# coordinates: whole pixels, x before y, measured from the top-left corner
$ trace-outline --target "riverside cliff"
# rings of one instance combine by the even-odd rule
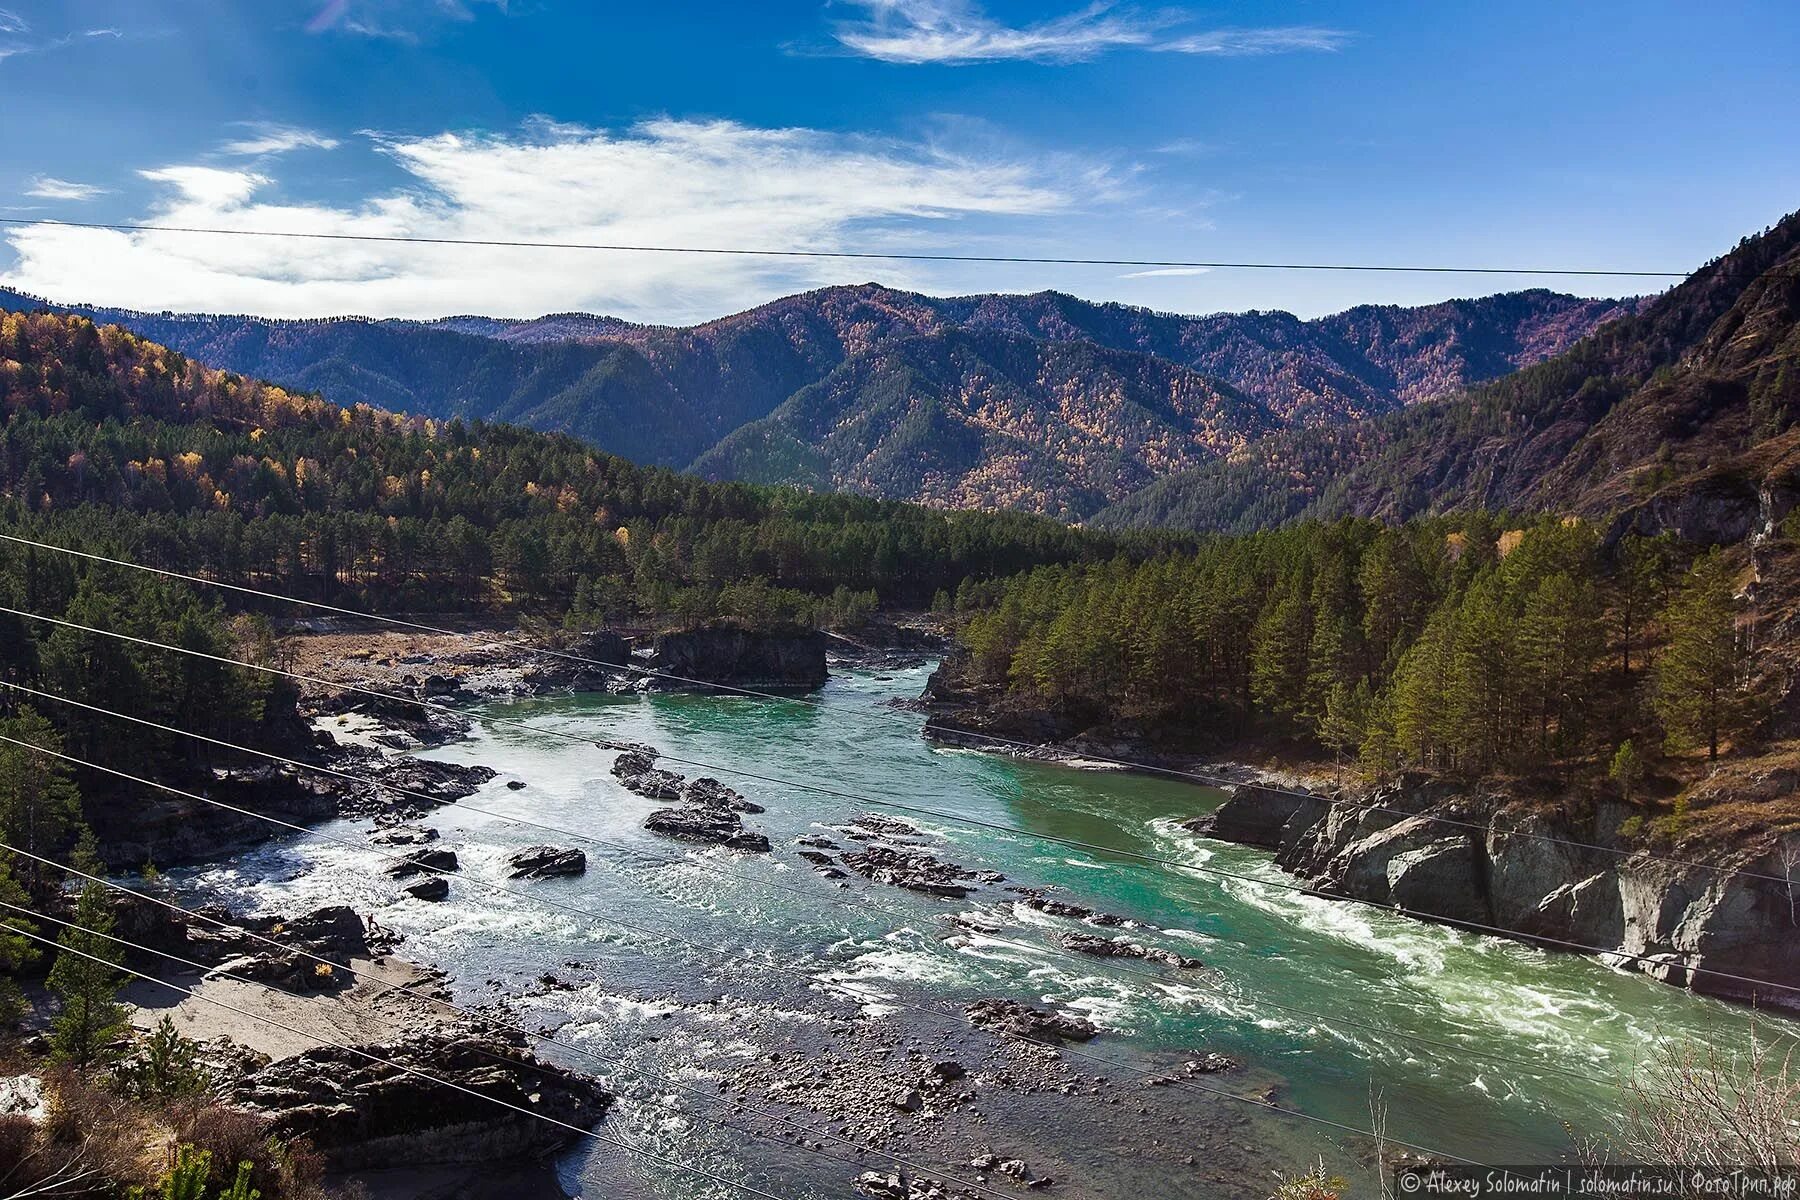
[[[1618,845],[1613,832],[1625,816],[1625,806],[1602,801],[1546,813],[1510,803],[1502,796],[1414,776],[1364,792],[1309,796],[1252,784],[1237,787],[1217,811],[1186,823],[1189,829],[1213,838],[1272,849],[1279,865],[1322,894],[1393,906],[1411,915],[1539,942],[1548,948],[1602,953],[1609,961],[1666,983],[1761,1006],[1800,1009],[1800,924],[1796,923],[1795,888],[1777,850],[1751,843],[1712,863],[1658,856]],[[1769,780],[1771,786],[1792,788],[1793,778]]]

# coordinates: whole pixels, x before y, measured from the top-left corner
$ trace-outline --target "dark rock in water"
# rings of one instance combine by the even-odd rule
[[[1087,1019],[1039,1010],[1018,1001],[994,998],[978,1001],[967,1006],[965,1010],[971,1023],[1013,1037],[1029,1040],[1055,1039],[1081,1041],[1090,1040],[1099,1034],[1099,1028]]]
[[[683,797],[683,776],[666,770],[653,768],[636,774],[621,777],[619,782],[629,790],[651,800],[677,800]]]
[[[830,865],[833,861],[830,855],[822,851],[802,849],[796,852],[798,857],[816,865]]]
[[[453,850],[443,847],[432,847],[412,852],[401,860],[393,863],[386,868],[386,874],[393,878],[406,879],[419,874],[458,870],[459,866],[457,855]]]
[[[1283,829],[1292,820],[1316,812],[1323,802],[1311,796],[1246,784],[1234,788],[1229,798],[1212,813],[1182,822],[1183,827],[1207,837],[1270,849],[1279,849],[1283,844]]]
[[[688,782],[681,797],[688,803],[727,808],[740,812],[756,814],[766,811],[763,806],[750,802],[735,790],[710,777],[700,777]]]
[[[453,764],[408,756],[390,757],[373,752],[360,754],[348,752],[338,757],[337,767],[386,786],[358,783],[335,787],[339,816],[411,821],[425,814],[432,806],[449,804],[474,794],[497,774],[486,766]]]
[[[1202,1075],[1222,1073],[1238,1069],[1240,1065],[1237,1060],[1219,1053],[1208,1053],[1197,1059],[1190,1060],[1182,1065],[1184,1073],[1190,1075]]]
[[[650,814],[643,823],[646,829],[683,840],[721,845],[731,849],[765,852],[771,849],[767,836],[744,829],[738,816],[729,810],[696,806],[660,809]]]
[[[945,863],[924,852],[899,850],[874,844],[865,850],[842,854],[839,860],[844,866],[874,881],[928,894],[952,898],[965,898],[973,889],[974,873],[953,864]]]
[[[538,878],[579,875],[585,872],[587,865],[585,853],[578,849],[539,845],[526,848],[509,855],[510,878]]]
[[[729,625],[715,626],[656,635],[648,668],[700,684],[718,684],[761,690],[814,690],[827,682],[826,639],[820,631],[795,627],[777,630],[748,630]],[[659,690],[678,690],[684,686],[682,680],[652,679]]]
[[[408,825],[392,826],[370,835],[369,840],[371,844],[381,846],[423,845],[439,840],[439,832],[436,828]]]
[[[908,837],[918,836],[919,830],[913,825],[906,821],[875,814],[864,813],[858,815],[845,825],[839,828],[861,834],[879,836]]]
[[[1201,960],[1185,956],[1160,948],[1143,946],[1123,938],[1111,939],[1089,934],[1071,932],[1061,935],[1060,942],[1066,948],[1080,953],[1101,957],[1133,958],[1159,962],[1182,969],[1198,968],[1204,965]]]
[[[507,781],[505,785],[508,790],[523,790],[527,785],[525,781],[516,779]]]
[[[624,744],[611,767],[611,773],[622,780],[641,774],[654,768],[659,754],[654,748],[640,744]]]
[[[465,1024],[413,1033],[405,1038],[356,1050],[326,1045],[276,1062],[237,1081],[223,1097],[231,1105],[270,1119],[270,1134],[284,1141],[305,1137],[334,1170],[442,1163],[473,1163],[544,1154],[567,1144],[575,1134],[555,1123],[587,1130],[600,1122],[612,1100],[597,1082],[535,1059],[523,1033]]]
[[[1136,927],[1139,923],[1127,917],[1093,910],[1085,906],[1050,896],[1048,889],[1035,887],[1015,886],[1006,889],[1020,896],[1020,903],[1048,915],[1081,920],[1094,925],[1113,928]]]
[[[795,839],[795,845],[826,850],[834,850],[839,849],[838,843],[822,835],[811,834],[801,836]]]
[[[406,894],[414,898],[426,901],[439,901],[448,897],[449,885],[447,878],[441,875],[435,875],[409,883],[404,889]]]

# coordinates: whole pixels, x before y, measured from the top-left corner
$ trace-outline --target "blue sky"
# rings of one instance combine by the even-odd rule
[[[1800,10],[1790,0],[1732,3],[1268,3],[1035,5],[961,0],[626,4],[517,0],[262,0],[237,4],[142,0],[0,0],[0,216],[468,237],[1144,258],[1261,259],[1688,269],[1800,205]],[[57,299],[278,315],[522,315],[581,308],[646,320],[700,320],[808,286],[870,279],[937,292],[1055,289],[1187,312],[1281,307],[1309,316],[1367,301],[1410,303],[1536,284],[1602,295],[1633,289],[1621,281],[1267,273],[1143,274],[1117,268],[803,263],[564,252],[397,248],[27,228],[0,233],[0,281]]]

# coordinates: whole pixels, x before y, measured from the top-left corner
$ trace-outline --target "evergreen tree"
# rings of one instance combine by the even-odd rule
[[[68,762],[9,741],[0,741],[0,837],[11,845],[34,854],[52,856],[66,848],[81,826],[81,801]],[[23,707],[12,717],[0,720],[0,735],[54,752],[62,751],[62,741],[52,724],[30,707]],[[34,883],[41,878],[41,865],[27,858],[20,866],[25,877]]]
[[[114,924],[104,886],[89,882],[80,893],[72,927],[65,929],[58,940],[63,947],[49,973],[48,986],[61,1000],[61,1011],[54,1023],[50,1039],[54,1058],[85,1068],[107,1055],[109,1045],[125,1028],[125,1009],[116,999],[123,977],[116,967],[123,961],[120,946],[103,935],[112,934]]]
[[[10,1026],[24,1013],[26,1006],[17,978],[20,971],[37,960],[39,944],[20,931],[36,932],[34,924],[22,914],[10,909],[0,909],[0,1026]],[[0,852],[0,901],[20,907],[30,907],[30,898],[13,873],[12,854]]]
[[[1730,568],[1721,553],[1714,549],[1694,563],[1663,616],[1669,641],[1656,667],[1654,706],[1674,750],[1706,748],[1709,759],[1717,759],[1722,741],[1749,728],[1756,715],[1755,699],[1747,687],[1745,647],[1736,627],[1736,605]]]

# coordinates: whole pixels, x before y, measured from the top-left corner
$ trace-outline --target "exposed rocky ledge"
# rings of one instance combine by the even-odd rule
[[[1618,843],[1616,831],[1628,812],[1620,804],[1592,803],[1580,815],[1550,814],[1459,785],[1412,776],[1361,794],[1302,796],[1253,785],[1238,786],[1218,811],[1185,824],[1208,837],[1276,850],[1276,863],[1322,894],[1390,905],[1421,918],[1504,931],[1553,949],[1597,948],[1609,961],[1673,985],[1766,1006],[1800,1009],[1800,992],[1756,987],[1745,978],[1800,986],[1800,936],[1783,867],[1774,854],[1744,854],[1717,867],[1677,864]]]
[[[981,1000],[967,1006],[965,1011],[971,1023],[1011,1037],[1033,1041],[1054,1040],[1087,1041],[1098,1035],[1100,1029],[1088,1019],[1037,1009],[1016,1000],[994,998]]]
[[[826,659],[827,637],[817,630],[798,627],[775,630],[750,630],[723,623],[694,629],[656,634],[645,667],[687,680],[756,690],[809,691],[824,685],[828,676]],[[693,684],[675,680],[650,678],[645,685],[660,690],[677,690]]]
[[[554,1151],[578,1135],[551,1122],[588,1130],[604,1117],[611,1099],[597,1082],[534,1058],[522,1033],[468,1023],[412,1033],[404,1038],[353,1050],[326,1045],[270,1064],[239,1079],[226,1091],[226,1102],[272,1120],[271,1132],[280,1139],[307,1138],[334,1171],[408,1164],[476,1163]]]
[[[645,829],[678,839],[746,851],[767,852],[772,848],[765,834],[744,828],[740,814],[763,812],[762,808],[717,780],[705,776],[688,782],[679,774],[656,767],[658,753],[652,746],[623,745],[610,771],[626,789],[652,800],[681,800],[682,806],[655,810],[644,820]]]

